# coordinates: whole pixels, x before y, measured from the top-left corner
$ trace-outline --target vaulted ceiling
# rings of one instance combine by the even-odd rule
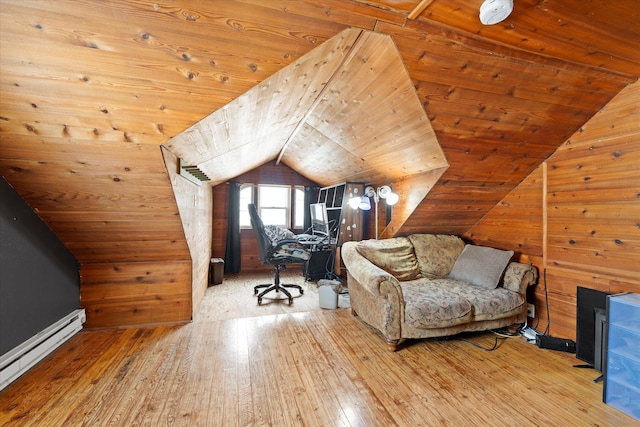
[[[213,186],[274,159],[298,171],[310,180],[325,186],[339,182],[394,183],[411,180],[414,184],[403,195],[404,201],[394,215],[390,228],[399,228],[449,166],[393,41],[388,35],[350,28],[343,31],[234,100],[162,145],[184,162],[208,177]]]
[[[340,61],[350,43],[324,44],[347,29],[367,30],[385,38],[385,43],[375,67],[386,80],[388,105],[403,104],[408,87],[394,91],[397,75],[383,65],[395,54],[412,85],[413,98],[420,106],[450,166],[402,226],[402,234],[418,230],[463,234],[623,88],[640,77],[640,11],[635,0],[601,2],[578,0],[554,1],[520,0],[504,23],[484,27],[477,18],[481,0],[276,0],[174,1],[165,3],[141,0],[19,1],[0,0],[0,173],[33,206],[81,262],[170,259],[185,244],[174,196],[159,146],[164,145],[189,158],[189,142],[172,139],[209,117],[214,120],[227,113],[228,123],[253,132],[241,138],[254,138],[255,122],[232,122],[249,116],[260,117],[270,134],[283,132],[286,146],[250,141],[261,150],[245,154],[234,144],[226,147],[230,157],[210,167],[217,172],[215,183],[232,178],[258,163],[276,159],[325,185],[355,178],[376,183],[389,179],[405,193],[421,184],[413,150],[426,142],[403,137],[409,134],[408,115],[381,109],[350,117],[352,128],[342,123],[354,110],[338,103],[372,92],[359,86],[361,77],[351,79],[337,92],[322,89],[334,73],[320,76],[294,70],[295,82],[267,81],[309,53],[327,62]],[[306,115],[296,108],[297,102],[308,102],[323,115]],[[335,151],[346,140],[363,142],[355,151]],[[306,71],[320,73],[325,63],[309,63]],[[339,172],[321,176],[318,165],[324,164]],[[404,152],[400,161],[387,156]]]
[[[356,29],[346,29],[255,87],[170,140],[164,145],[188,164],[195,165],[211,179],[211,184],[216,185],[274,159],[287,165],[321,185],[336,184],[336,180],[362,182],[392,182],[448,166],[445,158],[394,43],[389,36]]]

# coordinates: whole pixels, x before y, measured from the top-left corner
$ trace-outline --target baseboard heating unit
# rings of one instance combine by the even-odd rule
[[[86,320],[85,309],[78,309],[66,316],[0,357],[0,390],[3,389],[37,363],[48,355],[82,329],[82,325]]]

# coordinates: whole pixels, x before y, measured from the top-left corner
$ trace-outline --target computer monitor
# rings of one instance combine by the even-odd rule
[[[316,203],[310,205],[311,230],[311,234],[318,236],[329,238],[330,234],[329,223],[327,211],[325,203]]]

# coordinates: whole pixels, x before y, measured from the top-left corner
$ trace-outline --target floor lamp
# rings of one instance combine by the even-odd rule
[[[378,239],[378,204],[381,199],[385,200],[387,205],[392,206],[398,202],[399,196],[391,190],[390,186],[386,185],[385,186],[379,187],[375,191],[372,186],[367,186],[364,191],[364,195],[361,197],[355,197],[349,200],[350,206],[355,209],[360,209],[364,211],[371,210],[371,199],[373,199],[375,208],[375,239]]]

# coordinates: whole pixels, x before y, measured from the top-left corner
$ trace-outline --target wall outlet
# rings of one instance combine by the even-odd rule
[[[528,303],[527,306],[527,316],[531,318],[534,318],[535,316],[535,305],[531,303]]]

